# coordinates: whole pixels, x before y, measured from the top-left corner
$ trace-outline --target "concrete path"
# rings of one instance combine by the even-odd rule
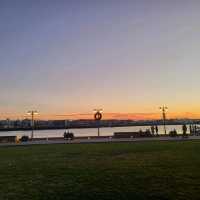
[[[180,136],[175,138],[169,137],[168,136],[164,137],[162,135],[162,137],[144,138],[129,138],[123,139],[105,138],[86,139],[77,139],[70,141],[62,139],[58,140],[43,140],[33,141],[23,142],[18,144],[14,143],[2,143],[1,142],[0,147],[7,146],[24,146],[32,145],[51,144],[82,144],[99,143],[103,143],[122,142],[134,142],[153,141],[179,141],[196,140],[200,140],[200,136],[190,136],[187,138],[183,138]]]

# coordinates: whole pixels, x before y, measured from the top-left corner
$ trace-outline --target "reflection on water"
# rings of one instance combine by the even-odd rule
[[[101,128],[100,131],[100,135],[103,136],[112,136],[114,132],[135,132],[140,130],[140,129],[144,131],[147,129],[151,129],[150,128],[149,126],[130,126],[128,127],[119,127],[105,128]],[[62,137],[64,132],[64,130],[60,129],[58,130],[38,130],[34,131],[34,137],[40,138],[55,137]],[[85,129],[71,129],[70,131],[74,133],[75,135],[75,137],[84,136],[97,136],[97,129],[93,128],[87,129],[89,128]],[[18,136],[25,135],[31,136],[31,131],[12,131],[10,132],[0,132],[0,134],[1,136],[16,135]],[[167,133],[172,130],[176,129],[178,133],[182,133],[182,126],[180,125],[168,125],[167,127],[166,125],[167,131]],[[158,126],[159,132],[159,134],[164,134],[164,131],[163,126]],[[188,128],[188,133],[189,131],[189,126]]]

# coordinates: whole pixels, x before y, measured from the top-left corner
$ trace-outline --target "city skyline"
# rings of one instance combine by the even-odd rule
[[[83,113],[85,118],[92,117],[92,109],[99,107],[104,109],[104,118],[156,119],[162,117],[158,107],[166,104],[169,108],[167,115],[170,118],[200,118],[200,96],[198,92],[200,65],[198,53],[200,49],[198,45],[200,30],[199,12],[200,2],[192,0],[159,1],[155,0],[149,1],[145,0],[121,1],[78,1],[38,1],[20,0],[20,4],[2,0],[0,4],[0,67],[1,71],[0,76],[0,118],[24,117],[27,111],[33,107],[40,112],[40,117],[50,118],[61,115],[72,116],[78,119]]]

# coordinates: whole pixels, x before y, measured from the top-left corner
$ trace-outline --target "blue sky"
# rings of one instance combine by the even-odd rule
[[[46,114],[64,113],[89,112],[95,107],[103,107],[107,112],[142,113],[150,113],[157,112],[156,108],[163,104],[167,104],[173,113],[183,113],[187,112],[200,113],[200,107],[198,103],[200,99],[198,92],[200,68],[199,54],[200,48],[199,44],[200,26],[200,0],[175,0],[171,1],[157,0],[101,0],[70,1],[66,0],[0,0],[0,92],[0,105],[1,113],[6,114],[14,113],[21,114],[32,108],[37,109]]]

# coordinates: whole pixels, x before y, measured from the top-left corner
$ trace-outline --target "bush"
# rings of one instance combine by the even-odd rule
[[[172,137],[177,137],[178,135],[176,130],[174,128],[174,130],[169,132],[169,136]]]
[[[29,139],[29,137],[27,136],[22,136],[20,140],[22,142],[27,142]]]
[[[65,132],[64,135],[64,139],[71,140],[75,139],[74,138],[74,134],[69,132]]]

